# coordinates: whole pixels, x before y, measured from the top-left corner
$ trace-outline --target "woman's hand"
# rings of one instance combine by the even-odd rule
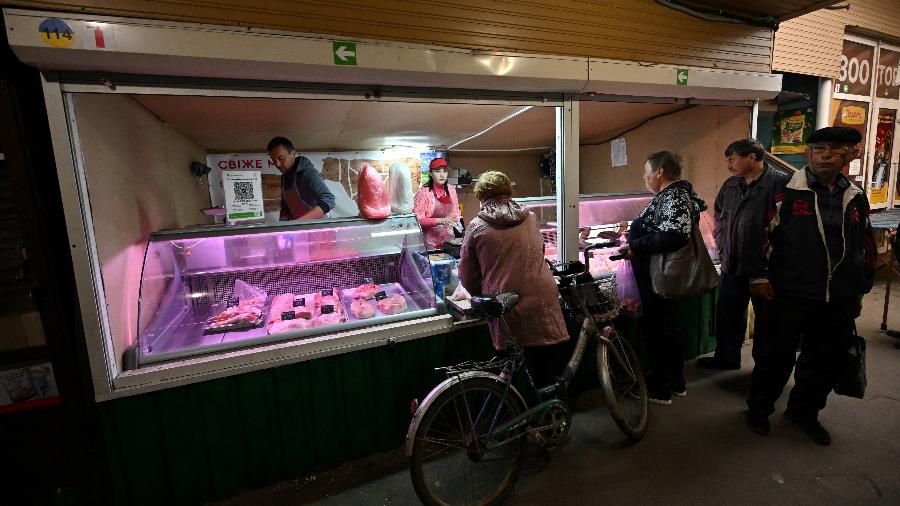
[[[438,218],[438,223],[447,226],[448,228],[452,228],[455,224],[455,221],[452,216],[448,216],[443,218]]]
[[[619,247],[618,251],[619,253],[623,258],[630,259],[634,257],[634,252],[633,252],[628,244],[626,244]]]

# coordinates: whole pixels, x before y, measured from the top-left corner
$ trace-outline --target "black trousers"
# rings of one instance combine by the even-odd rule
[[[795,385],[790,394],[787,405],[788,409],[800,417],[814,418],[825,407],[827,397],[833,388],[845,365],[844,354],[852,342],[854,318],[847,304],[831,303],[776,296],[770,307],[766,338],[756,345],[750,391],[747,403],[752,416],[767,416],[774,412],[774,404],[781,394],[795,365]],[[795,356],[798,342],[801,347],[800,356]]]
[[[648,362],[647,381],[648,388],[652,391],[684,391],[685,383],[683,372],[683,339],[678,320],[678,299],[666,299],[651,293],[641,292],[642,299],[643,313],[641,320],[643,330],[642,335]]]
[[[723,273],[720,278],[719,293],[717,305],[716,335],[717,343],[715,353],[716,359],[726,363],[739,364],[741,360],[741,348],[744,340],[747,323],[747,317],[746,310],[748,302],[752,301],[755,315],[753,348],[755,357],[757,343],[765,337],[766,333],[765,326],[769,302],[761,298],[751,297],[748,277],[729,273]]]
[[[555,383],[562,374],[567,362],[571,356],[574,347],[575,339],[570,340],[559,343],[543,346],[537,346],[523,347],[524,359],[528,370],[532,377],[537,389]]]

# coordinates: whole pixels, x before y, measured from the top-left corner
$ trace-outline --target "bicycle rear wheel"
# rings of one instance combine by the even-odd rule
[[[630,344],[613,329],[608,337],[610,345],[598,340],[597,359],[600,378],[611,415],[618,426],[632,440],[640,440],[646,430],[648,415],[648,398],[646,384],[637,356]]]
[[[507,440],[504,445],[490,437],[494,429],[522,413],[526,409],[510,390],[504,397],[504,385],[488,378],[469,378],[461,381],[439,395],[425,413],[416,431],[410,459],[411,478],[417,495],[424,504],[435,505],[480,504],[498,504],[510,492],[520,473],[525,455],[526,436]]]

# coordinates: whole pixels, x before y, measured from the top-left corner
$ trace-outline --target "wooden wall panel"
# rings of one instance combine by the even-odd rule
[[[749,135],[749,108],[714,106],[698,106],[656,120],[624,136],[626,140],[628,165],[624,167],[611,167],[610,143],[594,146],[582,146],[580,152],[580,193],[645,191],[642,178],[646,157],[655,151],[668,150],[682,156],[684,167],[683,177],[690,181],[711,208],[721,184],[730,174],[724,167],[724,150],[733,141]],[[702,128],[685,128],[686,125],[702,125]]]
[[[842,38],[845,31],[860,32],[872,35],[880,34],[893,39],[900,39],[900,0],[851,0],[849,10],[819,10],[782,23],[780,29],[776,32],[773,59],[773,70],[830,78],[835,77],[839,69],[842,46]]]
[[[760,72],[770,72],[773,32],[766,28],[703,21],[658,5],[651,0],[615,0],[593,1],[554,0],[500,0],[493,2],[474,0],[387,0],[376,3],[364,0],[304,1],[267,0],[251,3],[241,0],[209,0],[202,2],[182,0],[124,0],[112,3],[105,0],[55,1],[1,0],[5,5],[133,17],[255,27],[332,35],[343,38],[368,38],[412,42],[464,48],[580,56]]]
[[[511,180],[515,182],[514,193],[516,197],[525,197],[540,196],[540,170],[541,154],[456,154],[451,152],[449,158],[450,165],[455,168],[465,168],[475,177],[490,170],[499,170],[509,176]],[[480,208],[478,200],[470,188],[462,188],[458,191],[460,203],[463,207],[463,218],[467,224],[476,216]]]
[[[153,231],[208,222],[200,209],[209,206],[208,186],[199,184],[189,169],[191,161],[205,161],[206,150],[167,126],[131,97],[120,95],[99,95],[83,94],[76,97],[76,118],[87,180],[110,326],[117,360],[121,360],[121,354],[136,338],[141,269],[149,233]]]

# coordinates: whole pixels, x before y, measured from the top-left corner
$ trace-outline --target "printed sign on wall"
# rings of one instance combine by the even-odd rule
[[[771,153],[776,154],[803,154],[806,149],[806,140],[813,129],[813,114],[811,108],[779,111],[775,118]]]
[[[876,129],[875,148],[873,154],[873,161],[869,186],[869,202],[874,206],[887,203],[890,196],[889,189],[889,182],[893,144],[894,126],[896,119],[896,110],[880,109]]]
[[[881,47],[879,54],[879,58],[876,70],[876,97],[890,99],[900,99],[900,52],[889,50]]]
[[[852,161],[850,165],[862,163],[856,160],[864,160],[865,156],[868,110],[869,104],[864,102],[833,99],[831,107],[832,115],[831,125],[841,127],[849,127],[854,129],[861,133],[863,141],[860,146],[861,149],[859,158]]]
[[[854,95],[870,96],[874,73],[874,46],[851,41],[844,40],[840,67],[837,81],[835,85],[835,92]]]

